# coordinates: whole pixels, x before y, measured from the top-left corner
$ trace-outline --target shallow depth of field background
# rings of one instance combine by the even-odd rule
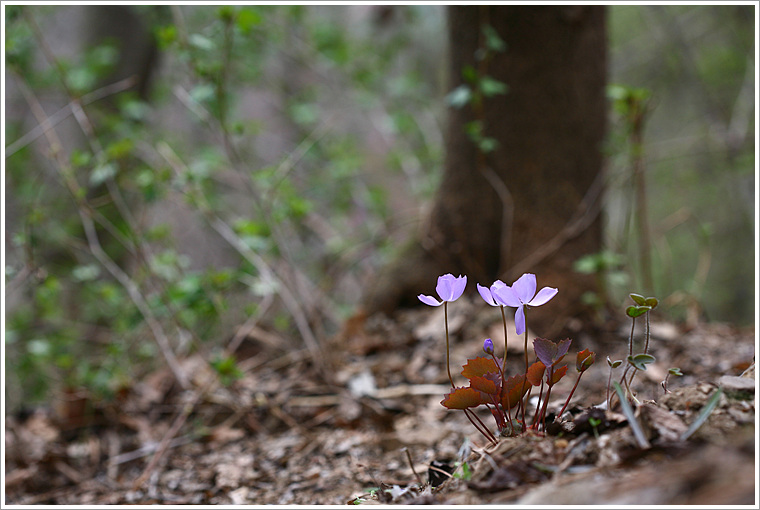
[[[237,367],[223,349],[246,321],[287,340],[282,350],[303,348],[304,327],[317,341],[334,333],[351,313],[375,273],[418,228],[440,175],[444,150],[443,126],[447,107],[445,9],[439,6],[355,6],[135,7],[156,38],[161,53],[147,101],[132,94],[111,95],[84,105],[93,131],[71,114],[61,113],[54,128],[65,149],[64,166],[55,158],[31,111],[35,104],[53,118],[75,96],[87,99],[107,85],[120,51],[110,44],[85,49],[73,34],[85,29],[80,6],[11,6],[6,8],[5,201],[5,312],[6,396],[9,411],[43,402],[62,388],[86,388],[96,398],[110,398],[165,361],[144,312],[97,256],[82,229],[78,205],[66,185],[76,181],[93,209],[104,253],[125,272],[178,357],[200,350],[220,375],[234,379]],[[608,8],[610,83],[650,94],[644,144],[654,280],[661,314],[678,321],[694,316],[746,326],[754,319],[755,91],[753,6],[612,6]],[[628,140],[625,123],[610,104],[608,194],[605,203],[607,286],[614,305],[622,306],[628,292],[636,292],[640,268],[626,262],[638,254]],[[42,42],[30,23],[36,23],[59,64],[51,67],[40,50]]]

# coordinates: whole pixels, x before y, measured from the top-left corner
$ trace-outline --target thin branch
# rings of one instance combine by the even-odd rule
[[[81,188],[74,178],[73,173],[62,153],[62,144],[54,128],[45,131],[52,157],[57,164],[56,169],[70,192],[75,202],[91,253],[101,264],[124,288],[143,317],[152,333],[168,365],[183,390],[189,388],[189,382],[170,347],[169,341],[160,324],[155,318],[147,302],[134,281],[105,253],[100,244],[92,217],[92,212],[80,193]],[[21,90],[39,124],[45,123],[47,118],[41,105],[24,80],[20,79]]]
[[[48,116],[44,124],[38,124],[33,128],[5,148],[5,159],[7,159],[44,135],[46,131],[54,127],[72,115],[74,103],[78,102],[80,106],[86,106],[100,100],[127,90],[133,87],[137,80],[135,75],[105,86],[83,96],[77,101],[72,100],[65,106],[52,115]]]

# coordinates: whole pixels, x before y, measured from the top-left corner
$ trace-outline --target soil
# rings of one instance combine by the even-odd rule
[[[5,417],[5,504],[45,504],[249,504],[543,504],[756,505],[755,331],[715,323],[679,324],[652,322],[650,350],[657,360],[632,383],[638,403],[633,408],[641,436],[637,436],[618,404],[608,411],[593,406],[606,407],[609,369],[605,358],[624,359],[630,326],[623,324],[577,335],[566,360],[571,370],[552,391],[548,422],[561,408],[576,378],[575,353],[586,347],[596,352],[596,362],[583,376],[566,413],[545,434],[530,432],[489,444],[460,411],[448,410],[439,403],[450,388],[446,371],[442,309],[423,308],[399,311],[393,317],[356,315],[339,334],[323,343],[324,351],[330,353],[327,375],[317,370],[307,351],[282,351],[270,336],[260,331],[248,337],[235,352],[243,377],[225,385],[200,355],[186,359],[182,367],[194,382],[191,390],[179,391],[169,371],[160,371],[126,389],[112,402],[93,402],[85,392],[63,395],[57,405]],[[481,353],[483,338],[492,337],[498,353],[503,349],[500,316],[491,309],[463,300],[449,311],[452,374],[461,385],[460,366]],[[522,339],[510,338],[507,370],[517,374],[523,362]],[[669,367],[679,366],[684,375],[669,377],[667,394],[661,385]],[[694,433],[687,430],[700,416],[708,418]],[[478,415],[495,432],[493,420],[487,411]]]

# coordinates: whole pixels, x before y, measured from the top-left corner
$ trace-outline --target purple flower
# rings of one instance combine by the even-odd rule
[[[515,315],[515,321],[516,333],[519,335],[525,331],[525,317],[524,306],[530,306],[535,307],[545,304],[555,296],[558,291],[556,288],[544,287],[536,295],[536,278],[534,274],[526,273],[521,276],[511,287],[505,285],[494,290],[495,295],[499,302],[503,302],[508,306],[517,308]]]
[[[417,298],[422,302],[431,306],[439,306],[446,302],[452,302],[459,298],[462,294],[465,288],[467,280],[466,276],[455,277],[451,274],[439,276],[436,288],[436,292],[442,301],[439,301],[432,296],[420,294]]]
[[[494,346],[492,341],[489,337],[484,341],[483,348],[484,352],[488,354],[493,354],[494,352]]]
[[[477,289],[481,296],[489,305],[494,306],[507,306],[507,303],[503,302],[496,293],[496,290],[503,287],[506,287],[506,284],[502,280],[497,280],[489,288],[476,284]]]

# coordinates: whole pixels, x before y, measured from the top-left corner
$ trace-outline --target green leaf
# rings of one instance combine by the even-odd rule
[[[698,417],[680,437],[681,442],[687,439],[707,420],[709,416],[718,404],[723,389],[719,387],[711,397],[701,411]]]
[[[502,94],[506,94],[508,90],[508,86],[504,83],[488,76],[484,76],[480,81],[479,86],[481,91],[485,97],[490,97]]]
[[[636,304],[642,306],[646,306],[647,304],[646,299],[645,297],[638,294],[632,293],[628,295]]]
[[[640,425],[636,419],[635,415],[619,383],[615,381],[613,385],[620,401],[624,416],[625,415],[632,430],[635,438],[640,448],[647,449],[651,446],[646,437]]]
[[[262,20],[262,17],[260,13],[250,8],[242,8],[238,13],[236,20],[236,24],[242,33],[246,34],[250,33],[253,27],[261,24]]]
[[[655,357],[651,355],[647,354],[640,353],[633,356],[628,355],[627,359],[630,364],[639,370],[646,371],[646,365],[655,362]]]
[[[658,302],[657,298],[653,297],[647,297],[644,303],[652,309],[656,308],[658,304]]]
[[[446,98],[447,103],[453,107],[460,108],[468,104],[472,96],[472,92],[469,86],[465,85],[461,85],[450,92]]]
[[[117,168],[115,164],[111,163],[105,163],[94,168],[90,175],[89,183],[94,186],[100,185],[109,179],[115,176],[117,172]]]
[[[626,314],[630,317],[635,318],[640,316],[646,313],[652,309],[648,306],[629,306],[626,310]]]
[[[483,33],[486,39],[486,46],[489,50],[497,52],[502,52],[506,50],[506,44],[493,27],[489,25],[485,25],[483,28]]]
[[[610,367],[614,369],[615,368],[619,367],[622,363],[624,361],[620,360],[616,360],[613,362],[607,355],[607,362]]]
[[[189,36],[188,39],[189,44],[194,47],[201,50],[208,51],[215,49],[216,45],[212,40],[200,34],[194,33]]]
[[[681,368],[675,367],[673,367],[668,370],[669,374],[677,376],[683,376],[683,374],[680,369]]]

